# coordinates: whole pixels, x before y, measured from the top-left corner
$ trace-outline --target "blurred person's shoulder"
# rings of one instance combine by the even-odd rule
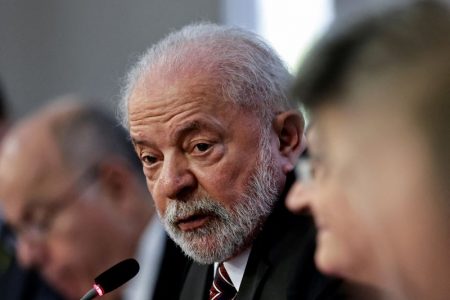
[[[11,257],[8,267],[0,275],[0,299],[5,300],[62,300],[63,298],[54,291],[37,273],[30,270],[23,269],[18,263],[14,257]]]

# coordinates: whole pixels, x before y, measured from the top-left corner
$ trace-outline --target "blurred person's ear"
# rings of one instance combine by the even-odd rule
[[[282,169],[285,174],[293,170],[300,154],[304,149],[305,142],[303,141],[304,137],[303,133],[304,127],[304,123],[303,119],[296,110],[291,110],[289,111],[282,112],[275,116],[273,123],[273,127],[278,138],[279,144],[278,151],[282,159]]]
[[[98,182],[108,201],[111,201],[111,204],[123,212],[132,212],[134,204],[133,200],[137,197],[138,183],[135,177],[136,177],[131,168],[123,159],[114,157],[112,158],[104,159],[97,165],[96,172]]]

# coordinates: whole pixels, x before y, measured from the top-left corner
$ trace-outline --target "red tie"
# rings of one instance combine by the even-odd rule
[[[215,276],[209,295],[209,300],[231,300],[236,297],[237,291],[233,285],[231,280],[223,264],[224,263],[220,263],[217,268]]]

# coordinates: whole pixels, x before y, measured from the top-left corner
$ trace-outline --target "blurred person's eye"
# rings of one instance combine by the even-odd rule
[[[305,151],[301,156],[298,161],[295,167],[295,172],[297,180],[301,181],[301,182],[305,183],[309,182],[314,179],[315,175],[315,165],[314,161],[310,156],[308,151]]]
[[[321,155],[312,155],[310,161],[310,173],[311,178],[315,180],[322,179],[326,177],[327,171],[327,167],[326,162]]]
[[[53,217],[58,209],[58,207],[56,206],[52,208],[50,207],[38,206],[40,207],[36,207],[33,211],[28,214],[28,217],[25,223],[31,228],[33,228],[39,231],[44,231],[48,230],[51,226],[50,226],[53,219]]]
[[[311,181],[313,178],[311,162],[309,158],[300,158],[297,163],[295,167],[295,172],[297,180],[298,180],[304,183]]]
[[[53,212],[53,210],[49,209],[45,209],[44,208],[37,210],[37,211],[34,215],[32,222],[35,226],[41,230],[45,230],[49,228],[50,222],[52,218]]]

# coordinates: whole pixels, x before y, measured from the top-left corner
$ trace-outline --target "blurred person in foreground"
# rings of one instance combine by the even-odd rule
[[[234,299],[258,299],[323,299],[334,290],[337,283],[318,274],[313,262],[315,229],[309,217],[295,215],[287,211],[284,204],[285,193],[293,181],[294,165],[303,148],[303,118],[296,109],[296,103],[287,96],[291,77],[274,51],[255,35],[241,29],[208,24],[194,24],[174,32],[148,50],[130,71],[124,90],[122,108],[124,123],[129,129],[136,152],[142,162],[148,188],[155,202],[157,211],[169,235],[194,262],[190,266],[180,299]],[[296,284],[294,278],[302,278],[302,284]]]
[[[23,269],[18,263],[15,255],[13,238],[11,239],[10,231],[3,219],[3,213],[0,206],[0,288],[2,300],[56,300],[60,298],[41,278],[36,272]],[[0,85],[0,142],[10,125],[7,107],[6,95],[4,94]]]
[[[308,135],[310,159],[300,161],[298,167],[303,170],[304,180],[296,183],[288,198],[288,206],[295,211],[300,211],[306,206],[312,208],[318,228],[318,247],[315,258],[319,269],[324,272],[374,286],[384,291],[389,299],[448,299],[450,292],[450,195],[448,179],[450,175],[450,13],[448,5],[433,1],[422,1],[388,9],[378,14],[368,16],[353,24],[346,24],[329,32],[312,50],[299,72],[295,92],[311,113],[311,125]],[[313,176],[309,181],[305,180],[309,174]]]
[[[140,263],[140,272],[126,287],[103,297],[108,299],[177,299],[181,277],[167,272],[168,268],[183,272],[184,255],[166,238],[163,228],[157,218],[153,218],[154,208],[146,189],[140,162],[136,158],[127,134],[114,120],[99,110],[82,104],[80,99],[68,97],[52,103],[12,127],[5,137],[0,153],[0,199],[6,221],[15,234],[18,260],[24,267],[37,269],[66,299],[78,299],[91,288],[95,277],[111,266],[128,257],[135,257]]]

